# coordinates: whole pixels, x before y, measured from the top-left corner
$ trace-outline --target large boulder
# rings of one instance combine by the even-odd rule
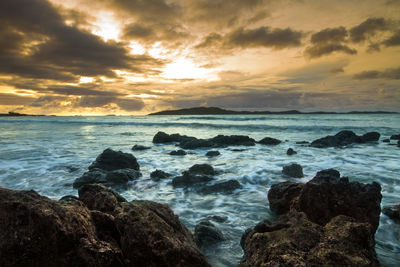
[[[257,142],[264,145],[277,145],[281,143],[282,141],[279,140],[274,138],[268,137],[266,137],[261,140]]]
[[[136,159],[132,154],[126,153],[119,151],[115,151],[109,148],[104,150],[89,167],[89,170],[97,169],[101,169],[107,171],[111,171],[121,169],[133,169],[139,171],[139,165]]]
[[[196,184],[208,182],[213,180],[213,178],[209,176],[211,176],[216,174],[216,173],[214,169],[211,165],[207,164],[195,164],[189,168],[189,170],[182,172],[182,175],[180,176],[175,177],[172,181],[173,188],[174,187],[186,187],[191,186]]]
[[[215,171],[213,167],[211,165],[207,164],[196,164],[192,166],[191,166],[188,171],[189,173],[194,174],[211,175],[215,175]]]
[[[377,141],[379,140],[380,134],[377,132],[369,132],[361,136],[356,135],[353,131],[344,130],[339,132],[336,135],[332,136],[327,136],[313,141],[310,145],[310,146],[318,148],[335,147],[347,146],[356,143],[361,143]]]
[[[209,266],[205,258],[197,247],[191,234],[167,205],[149,201],[136,201],[128,202],[115,192],[101,185],[85,185],[79,189],[79,198],[68,196],[57,202],[41,196],[33,191],[15,191],[0,188],[0,262],[0,266]]]
[[[200,189],[200,193],[206,194],[219,193],[229,194],[233,192],[234,190],[241,189],[242,187],[240,183],[236,180],[229,180],[227,181],[216,183],[212,185],[206,185]]]
[[[203,248],[225,240],[225,238],[222,232],[213,223],[208,220],[202,220],[195,226],[194,235],[194,239],[197,245],[201,248]]]
[[[292,182],[288,181],[289,182],[285,182],[273,184],[268,192],[268,197],[270,209],[278,215],[288,213],[292,205],[292,201],[299,195],[304,185],[304,184]]]
[[[400,134],[393,134],[395,135],[391,135],[390,139],[393,140],[400,140]]]
[[[168,173],[161,170],[156,169],[156,170],[151,173],[150,176],[151,178],[156,180],[165,179],[171,177],[171,174]]]
[[[283,174],[290,177],[296,178],[300,178],[304,177],[302,166],[296,163],[294,163],[289,165],[283,166],[282,171]]]
[[[107,185],[112,186],[126,184],[127,182],[135,180],[143,175],[138,171],[133,169],[121,169],[110,171],[105,171],[101,169],[93,169],[84,173],[81,177],[76,179],[73,184],[73,188],[78,188],[86,184],[98,183]]]

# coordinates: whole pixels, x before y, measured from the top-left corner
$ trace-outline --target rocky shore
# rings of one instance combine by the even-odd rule
[[[191,233],[167,205],[151,201],[137,200],[129,202],[111,188],[123,188],[143,176],[137,159],[133,154],[107,149],[99,155],[82,176],[76,179],[73,185],[78,191],[78,196],[66,196],[57,201],[40,195],[34,191],[18,191],[0,188],[0,266],[210,266],[202,250],[230,238],[212,221],[225,222],[225,218],[218,216],[200,219]],[[367,184],[352,182],[346,177],[340,177],[339,171],[331,169],[320,171],[307,183],[295,182],[304,175],[302,166],[295,163],[282,167],[282,176],[288,181],[273,184],[268,193],[269,208],[277,217],[272,221],[265,220],[244,232],[241,241],[244,254],[240,266],[380,266],[375,251],[375,233],[378,227],[381,210],[381,186],[374,182]],[[153,181],[167,180],[174,190],[194,191],[200,195],[214,194],[229,195],[246,187],[235,179],[220,180],[221,170],[208,164],[194,164],[177,175],[156,169],[149,175]],[[268,137],[257,141],[247,136],[217,136],[206,140],[183,135],[158,132],[153,139],[154,144],[174,143],[182,149],[217,148],[232,146],[279,146],[283,141]],[[379,141],[380,133],[372,132],[359,136],[350,131],[342,131],[333,136],[329,136],[313,141],[310,146],[319,148],[330,147],[343,147]],[[400,205],[383,208],[384,213],[398,223]],[[219,151],[211,150],[204,157],[216,157],[220,155]],[[151,147],[133,146],[132,151],[152,149]],[[282,151],[293,158],[295,153]],[[398,140],[396,134],[392,140]]]

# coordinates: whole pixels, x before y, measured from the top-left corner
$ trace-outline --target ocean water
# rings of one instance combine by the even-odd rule
[[[309,141],[344,130],[352,130],[359,135],[373,130],[381,133],[381,140],[400,133],[400,114],[362,114],[358,115],[306,115],[164,116],[82,117],[0,117],[0,186],[13,189],[33,189],[53,199],[69,194],[77,195],[77,191],[72,188],[73,181],[82,175],[93,160],[106,148],[132,153],[138,159],[143,177],[118,192],[129,200],[144,199],[167,203],[191,231],[200,220],[216,214],[226,218],[225,222],[216,224],[228,239],[204,252],[213,266],[237,266],[243,253],[239,243],[244,231],[264,219],[273,219],[274,215],[269,210],[267,192],[272,184],[289,180],[281,175],[282,166],[295,162],[302,165],[305,177],[297,181],[305,182],[311,179],[317,171],[333,167],[352,180],[367,183],[375,181],[382,185],[382,206],[400,203],[400,150],[393,141],[390,145],[385,143],[358,144],[348,148],[336,148],[320,149],[296,144],[297,141]],[[159,131],[182,134],[202,138],[210,138],[219,134],[230,135],[247,135],[257,140],[268,136],[283,140],[282,144],[276,146],[232,147],[218,149],[222,155],[209,159],[204,155],[209,149],[197,149],[185,156],[171,156],[167,153],[178,148],[172,144],[164,145],[152,145],[152,138]],[[237,179],[244,188],[227,195],[220,194],[200,195],[189,190],[174,189],[168,179],[156,182],[149,177],[152,170],[159,169],[177,175],[197,163],[208,163],[221,173],[216,177],[217,181]],[[379,259],[384,266],[400,266],[400,226],[382,214],[379,228],[376,234],[376,249]],[[136,144],[151,146],[151,150],[131,151],[131,147]],[[299,154],[287,157],[286,150],[290,147],[294,148]],[[243,151],[232,151],[238,148]]]

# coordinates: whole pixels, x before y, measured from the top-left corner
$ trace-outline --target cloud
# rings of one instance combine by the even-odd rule
[[[384,45],[389,47],[390,46],[399,46],[400,44],[400,30],[396,32],[389,38],[387,39],[383,42]]]
[[[386,19],[382,18],[369,18],[357,26],[354,27],[349,30],[350,36],[350,40],[355,43],[359,43],[364,41],[373,36],[378,32],[381,31],[385,31],[390,29],[390,24]]]
[[[327,28],[316,33],[311,36],[311,43],[315,44],[319,44],[323,43],[323,44],[335,42],[344,42],[348,34],[346,29],[342,26],[335,28]]]
[[[351,55],[357,54],[357,50],[351,48],[346,45],[345,45],[334,43],[330,44],[314,45],[306,48],[305,53],[311,58],[315,58],[331,54],[334,52],[342,52]]]
[[[14,94],[8,94],[0,93],[0,105],[24,105],[31,104],[35,99],[34,97],[24,96],[22,96]]]
[[[382,71],[374,70],[365,71],[358,73],[353,76],[354,79],[362,80],[375,79],[381,79],[396,80],[400,80],[400,67],[398,68],[392,68],[386,69]]]

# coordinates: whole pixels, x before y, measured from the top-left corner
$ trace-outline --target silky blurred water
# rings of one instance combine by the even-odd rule
[[[72,187],[73,181],[86,171],[90,163],[106,148],[132,153],[137,157],[143,177],[126,188],[118,191],[128,200],[145,199],[167,203],[191,231],[200,219],[215,215],[226,217],[226,222],[216,224],[228,239],[204,252],[213,266],[237,266],[243,253],[239,243],[241,236],[246,229],[267,218],[274,219],[268,207],[267,192],[272,184],[289,180],[281,175],[282,166],[294,162],[303,165],[305,177],[299,180],[305,182],[312,178],[317,171],[328,168],[335,168],[353,181],[368,183],[375,181],[382,185],[382,206],[400,203],[400,150],[393,141],[389,144],[380,142],[368,144],[358,144],[346,149],[337,148],[319,149],[295,144],[299,141],[309,141],[344,130],[351,130],[358,134],[374,131],[381,132],[381,140],[393,134],[400,134],[400,116],[396,114],[329,115],[309,115],[181,116],[79,117],[0,117],[0,186],[13,189],[33,189],[53,199],[69,194],[78,194]],[[158,131],[183,134],[203,138],[210,138],[219,134],[230,135],[247,135],[257,140],[269,136],[285,141],[278,146],[230,147],[219,149],[221,156],[210,158],[205,157],[206,149],[197,149],[185,156],[172,156],[167,153],[178,148],[174,144],[162,145],[152,145],[152,138]],[[215,178],[219,181],[237,179],[244,188],[227,195],[220,194],[200,195],[190,190],[174,189],[168,180],[156,182],[149,178],[151,171],[158,169],[177,175],[196,163],[209,163],[221,173]],[[381,214],[380,226],[376,234],[376,249],[379,259],[384,266],[400,266],[400,226]],[[149,151],[130,151],[134,143],[152,147]],[[294,148],[299,154],[287,157],[286,150],[290,147]],[[232,151],[236,147],[243,151]]]

